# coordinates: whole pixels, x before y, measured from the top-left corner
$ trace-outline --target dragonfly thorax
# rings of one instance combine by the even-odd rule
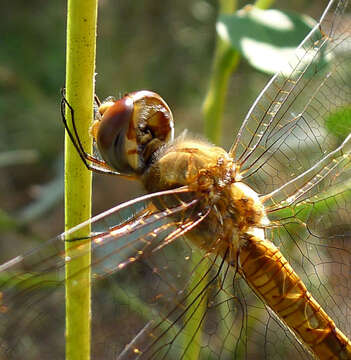
[[[216,190],[220,191],[226,186],[235,181],[235,167],[233,162],[226,151],[219,147],[214,146],[204,141],[184,138],[186,136],[182,136],[173,142],[164,146],[157,151],[152,162],[143,175],[142,181],[147,191],[152,192],[171,189],[182,186],[189,186],[196,191],[198,190],[207,192]]]
[[[200,140],[188,139],[182,136],[171,144],[165,146],[155,154],[154,160],[143,175],[142,180],[147,191],[152,192],[167,190],[183,186],[188,186],[200,200],[199,208],[202,213],[208,212],[206,218],[197,226],[187,233],[187,237],[197,246],[208,252],[222,254],[228,247],[237,250],[240,245],[239,234],[247,232],[253,229],[262,227],[267,221],[264,208],[256,192],[242,182],[238,181],[237,167],[233,160],[225,150]]]

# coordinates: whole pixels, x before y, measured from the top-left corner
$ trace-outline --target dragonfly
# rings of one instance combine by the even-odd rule
[[[350,8],[346,0],[331,0],[318,23],[298,48],[290,64],[290,73],[278,73],[268,83],[250,109],[229,151],[185,133],[174,139],[174,124],[170,108],[158,94],[147,90],[131,93],[118,100],[110,99],[100,104],[91,131],[98,153],[85,153],[75,126],[69,135],[84,163],[91,171],[134,178],[141,181],[148,194],[119,205],[62,234],[29,253],[12,259],[0,265],[0,359],[64,358],[64,266],[74,259],[65,253],[64,243],[72,240],[88,222],[94,227],[90,237],[77,239],[77,248],[84,242],[91,244],[94,286],[92,356],[99,359],[351,359],[351,173],[351,131],[333,132],[330,123],[344,126],[351,114],[350,23],[347,18]],[[75,112],[63,98],[62,113],[68,107],[73,118]]]

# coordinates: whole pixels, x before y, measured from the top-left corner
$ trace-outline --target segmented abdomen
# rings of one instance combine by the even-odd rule
[[[311,351],[319,360],[344,359],[351,359],[351,342],[335,325],[334,321],[330,318],[308,291],[304,284],[278,249],[270,242],[251,235],[245,234],[245,243],[240,249],[239,257],[240,263],[240,271],[250,286],[256,293],[279,317]]]

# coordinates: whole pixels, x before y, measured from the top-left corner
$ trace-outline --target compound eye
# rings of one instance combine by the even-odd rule
[[[152,158],[153,153],[168,141],[173,140],[174,132],[173,119],[171,111],[165,101],[156,93],[149,91],[138,91],[129,94],[116,101],[109,101],[101,105],[99,109],[101,120],[97,122],[97,127],[93,133],[100,153],[103,159],[114,169],[123,174],[130,174],[141,175]]]

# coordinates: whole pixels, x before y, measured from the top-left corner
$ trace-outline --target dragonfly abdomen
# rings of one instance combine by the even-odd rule
[[[319,360],[346,359],[351,359],[351,343],[343,333],[336,327],[334,322],[321,307],[308,290],[300,278],[289,264],[280,251],[272,242],[254,236],[246,234],[244,244],[240,249],[239,255],[241,272],[250,286],[260,298],[264,300],[279,317],[309,349]]]

